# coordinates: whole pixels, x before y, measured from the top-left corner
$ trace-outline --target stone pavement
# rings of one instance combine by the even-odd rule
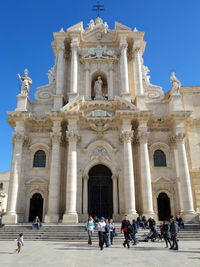
[[[55,267],[60,266],[64,267],[66,266],[71,267],[102,266],[126,266],[149,267],[147,266],[156,267],[186,266],[189,267],[200,266],[200,245],[199,241],[180,241],[180,251],[172,251],[165,248],[165,244],[163,242],[157,243],[140,243],[135,247],[132,246],[129,250],[118,243],[114,245],[110,248],[106,248],[102,251],[100,251],[97,242],[90,247],[84,243],[53,242],[39,241],[25,241],[25,245],[22,249],[22,253],[18,254],[14,253],[15,245],[16,245],[14,241],[0,241],[0,266],[9,267],[24,267],[22,266],[31,267],[33,266],[42,267],[50,266]]]

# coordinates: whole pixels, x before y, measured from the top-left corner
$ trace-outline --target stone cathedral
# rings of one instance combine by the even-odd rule
[[[37,214],[44,223],[76,223],[85,221],[88,215],[111,217],[118,222],[126,212],[131,220],[140,214],[160,220],[168,219],[170,215],[180,214],[186,222],[199,222],[200,193],[200,86],[183,87],[173,71],[170,78],[172,88],[165,94],[160,86],[151,84],[148,67],[143,64],[143,55],[145,48],[144,33],[116,22],[113,30],[98,16],[95,20],[91,20],[85,30],[81,22],[67,29],[55,32],[52,46],[55,57],[55,64],[48,72],[49,84],[37,88],[34,101],[29,100],[29,90],[33,89],[31,77],[26,68],[22,77],[18,74],[21,84],[21,91],[17,97],[17,108],[8,112],[8,122],[15,131],[13,135],[13,152],[6,213],[3,218],[4,224],[32,221]]]

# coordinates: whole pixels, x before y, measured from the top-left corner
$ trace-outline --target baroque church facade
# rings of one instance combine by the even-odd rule
[[[55,64],[48,72],[49,84],[37,88],[34,101],[29,100],[29,92],[32,82],[26,69],[24,77],[18,76],[22,83],[16,109],[8,112],[8,122],[15,131],[13,135],[13,152],[6,213],[3,217],[3,223],[31,222],[37,214],[45,223],[76,223],[85,221],[89,214],[93,215],[111,217],[118,222],[125,213],[131,218],[136,218],[140,214],[160,220],[167,219],[171,215],[181,214],[186,222],[199,221],[200,197],[200,105],[200,87],[184,87],[172,72],[171,79],[172,88],[165,94],[161,87],[150,83],[149,69],[143,63],[143,55],[145,48],[144,33],[116,22],[114,30],[110,30],[107,23],[98,16],[94,22],[92,19],[85,30],[81,22],[65,30],[55,31],[52,46],[55,57]]]

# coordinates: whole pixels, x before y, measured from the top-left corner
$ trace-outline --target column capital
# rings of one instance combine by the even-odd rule
[[[90,180],[89,179],[89,176],[83,176],[83,180],[86,181]]]
[[[137,140],[141,143],[147,143],[148,142],[149,132],[145,131],[139,131],[137,136]]]
[[[64,52],[65,48],[64,41],[63,40],[59,40],[58,44],[57,45],[57,51],[60,52]]]
[[[71,130],[67,131],[66,132],[66,138],[68,142],[78,142],[80,140],[80,136],[79,136],[77,131]]]
[[[50,134],[51,138],[52,144],[60,144],[61,143],[61,139],[62,135],[61,132],[57,132],[57,133],[54,132]]]
[[[118,176],[116,175],[114,175],[111,177],[114,182],[115,179],[115,182],[118,178]]]
[[[184,143],[184,142],[186,135],[184,132],[181,132],[175,135],[171,136],[170,136],[169,140],[171,144],[173,144]]]
[[[78,49],[79,45],[79,41],[78,38],[73,38],[70,45],[73,51],[73,49]]]
[[[123,130],[120,135],[120,138],[123,143],[128,142],[132,142],[133,138],[133,135],[134,131]]]
[[[23,134],[23,133],[22,133],[17,132],[13,133],[12,143],[14,144],[15,143],[22,143],[22,144],[26,141],[28,141],[28,137]]]

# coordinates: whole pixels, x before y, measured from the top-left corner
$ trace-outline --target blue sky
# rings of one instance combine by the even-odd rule
[[[12,150],[12,130],[6,121],[7,116],[6,111],[15,110],[17,101],[16,96],[19,92],[19,86],[17,76],[17,71],[22,75],[25,68],[29,68],[29,75],[32,79],[33,83],[31,87],[30,98],[34,101],[34,94],[37,87],[46,84],[48,81],[46,74],[49,68],[54,65],[54,57],[51,46],[53,39],[53,32],[59,31],[62,26],[64,30],[82,20],[85,28],[91,18],[95,18],[97,14],[91,11],[92,5],[97,2],[93,0],[25,0],[8,0],[1,1],[0,10],[0,49],[1,53],[0,62],[0,85],[1,89],[0,108],[0,145],[1,149],[0,158],[0,173],[10,169]],[[144,38],[147,43],[146,50],[144,56],[144,64],[150,68],[151,83],[162,86],[164,91],[170,90],[170,75],[171,71],[175,71],[183,86],[190,85],[200,85],[200,0],[102,0],[101,3],[105,5],[106,11],[102,13],[101,17],[106,21],[111,29],[114,27],[114,22],[117,21],[132,28],[137,27],[138,30],[146,32]]]

